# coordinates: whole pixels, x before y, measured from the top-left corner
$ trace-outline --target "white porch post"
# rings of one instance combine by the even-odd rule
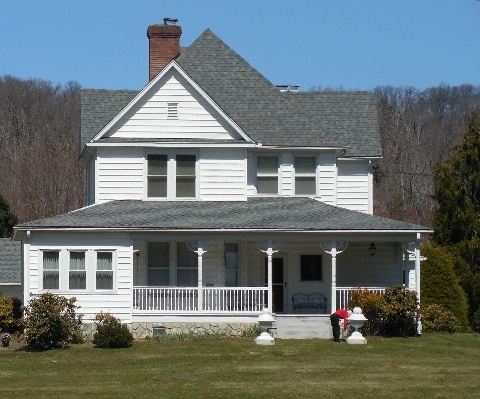
[[[203,252],[204,254],[202,241],[199,241],[198,246],[198,250],[196,251],[198,256],[198,311],[201,312],[203,311]]]
[[[337,310],[336,307],[336,285],[337,287],[336,280],[336,259],[337,255],[343,252],[348,246],[348,242],[334,241],[330,242],[321,242],[320,245],[324,252],[331,254],[331,313],[333,313]]]
[[[415,280],[416,290],[418,303],[420,306],[420,267],[421,263],[420,250],[420,235],[421,234],[417,233],[417,239],[415,243]],[[417,327],[417,333],[421,335],[422,326],[421,319],[419,319]]]
[[[273,254],[281,250],[284,244],[283,242],[279,241],[274,241],[270,239],[266,241],[257,241],[256,244],[258,249],[262,252],[267,253],[267,288],[268,292],[267,296],[268,306],[269,313],[273,313],[273,276],[272,269],[273,261],[272,263]]]

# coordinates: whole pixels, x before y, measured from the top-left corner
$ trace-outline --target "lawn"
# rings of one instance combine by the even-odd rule
[[[276,340],[276,346],[256,346],[251,338],[242,338],[200,342],[136,342],[128,349],[107,350],[94,348],[91,344],[73,346],[69,349],[44,352],[29,352],[18,350],[0,350],[0,398],[253,398],[329,398],[333,397],[354,398],[480,398],[480,334],[430,334],[414,338],[393,338],[369,337],[367,345],[349,345],[328,340]]]

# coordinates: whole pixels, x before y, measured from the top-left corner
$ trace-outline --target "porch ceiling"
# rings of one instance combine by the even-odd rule
[[[316,232],[357,233],[361,232],[380,233],[431,233],[430,228],[349,210],[326,204],[318,200],[302,197],[254,197],[243,201],[114,201],[84,208],[69,213],[18,225],[15,230],[102,230],[125,231],[234,231],[243,232],[247,231],[264,232]]]

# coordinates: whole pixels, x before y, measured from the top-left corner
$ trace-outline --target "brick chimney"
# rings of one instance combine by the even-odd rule
[[[173,59],[177,57],[180,51],[180,37],[182,33],[181,27],[176,25],[177,19],[164,18],[164,24],[158,24],[149,26],[147,30],[147,36],[149,40],[149,82]]]

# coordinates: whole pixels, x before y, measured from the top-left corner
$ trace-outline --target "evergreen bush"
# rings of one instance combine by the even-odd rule
[[[472,321],[472,328],[474,332],[480,333],[480,308],[473,314]]]
[[[94,333],[93,340],[94,345],[101,348],[124,348],[130,346],[133,341],[133,336],[126,326],[121,324],[119,319],[108,313],[104,313],[100,312],[95,318],[96,332]]]
[[[416,334],[416,327],[418,320],[418,304],[416,292],[407,289],[401,285],[386,288],[383,298],[382,305],[383,327],[383,335],[388,336],[412,336]]]
[[[432,332],[446,332],[453,333],[459,331],[460,324],[458,320],[453,313],[436,304],[426,306],[421,308],[422,319],[422,323],[423,331],[427,333]]]
[[[362,334],[369,336],[380,335],[382,331],[382,305],[383,303],[382,294],[372,292],[366,289],[359,288],[352,291],[352,296],[348,306],[351,310],[355,307],[360,307],[364,315],[367,320],[361,330]]]
[[[18,331],[19,325],[19,319],[21,318],[21,314],[20,307],[21,303],[19,299],[11,297],[0,297],[0,331],[3,332],[14,333],[12,332]]]
[[[466,295],[460,285],[459,278],[455,272],[456,266],[463,264],[463,262],[445,248],[432,244],[427,244],[422,247],[422,253],[427,259],[422,263],[421,272],[421,305],[424,310],[431,305],[438,305],[444,310],[449,312],[456,317],[457,321],[462,329],[466,330],[468,326],[468,321],[467,312],[468,312]]]
[[[74,297],[69,299],[49,292],[33,297],[24,311],[24,317],[22,323],[26,330],[26,338],[27,344],[31,349],[42,350],[64,347],[71,343],[79,343],[83,342],[83,337],[81,329],[82,323],[82,315],[77,313],[78,308],[75,304],[76,300]]]

